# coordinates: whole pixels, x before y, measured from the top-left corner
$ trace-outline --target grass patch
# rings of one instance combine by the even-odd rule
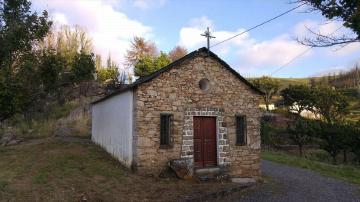
[[[163,179],[141,176],[133,173],[121,165],[114,158],[99,147],[89,142],[84,141],[76,142],[70,142],[57,139],[48,138],[46,139],[35,139],[23,144],[4,148],[0,155],[0,201],[80,201],[84,197],[89,201],[176,201],[188,195],[207,193],[224,188],[228,188],[235,185],[228,183],[201,183],[172,179]]]
[[[1,191],[5,190],[6,186],[8,186],[8,182],[4,181],[0,181],[0,189]]]
[[[334,165],[326,163],[299,157],[287,154],[283,152],[278,152],[265,150],[261,152],[261,156],[263,159],[272,161],[296,167],[312,170],[320,173],[324,175],[333,177],[353,183],[360,184],[360,167],[355,165]]]
[[[47,182],[48,178],[48,172],[44,171],[46,172],[42,171],[38,171],[40,172],[36,174],[34,178],[34,183],[37,184],[45,184]]]

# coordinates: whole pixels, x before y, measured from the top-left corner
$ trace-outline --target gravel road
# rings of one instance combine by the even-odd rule
[[[229,199],[232,201],[245,201],[294,202],[305,202],[310,201],[323,202],[360,202],[360,186],[359,186],[329,177],[324,176],[318,173],[308,170],[288,166],[264,160],[262,162],[262,171],[266,182],[255,187],[235,198]]]

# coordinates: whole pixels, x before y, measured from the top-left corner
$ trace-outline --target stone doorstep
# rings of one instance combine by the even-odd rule
[[[226,169],[218,167],[212,167],[210,168],[199,168],[194,170],[194,178],[201,182],[207,182],[211,181],[218,182],[226,181],[230,181],[230,177],[227,173],[226,175]]]
[[[195,174],[198,175],[204,175],[213,174],[211,175],[219,174],[221,171],[222,170],[218,167],[215,167],[211,168],[201,168],[195,169]]]

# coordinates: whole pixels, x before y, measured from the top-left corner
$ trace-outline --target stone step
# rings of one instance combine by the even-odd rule
[[[207,168],[195,169],[194,174],[195,174],[195,178],[202,182],[215,181],[228,181],[229,179],[229,175],[225,173],[225,170],[217,167],[213,167],[215,168]]]
[[[217,167],[213,167],[215,168],[205,168],[195,169],[195,174],[199,176],[204,175],[216,175],[221,173],[221,169]]]
[[[219,174],[217,175],[199,175],[201,176],[197,175],[196,174],[195,179],[199,180],[201,182],[223,182],[228,181],[230,180],[230,176],[227,174]]]

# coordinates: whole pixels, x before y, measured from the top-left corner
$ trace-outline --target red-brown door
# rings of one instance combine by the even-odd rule
[[[193,121],[194,125],[194,159],[195,167],[201,168],[206,167],[212,167],[216,166],[217,162],[216,141],[216,117],[194,117]]]

